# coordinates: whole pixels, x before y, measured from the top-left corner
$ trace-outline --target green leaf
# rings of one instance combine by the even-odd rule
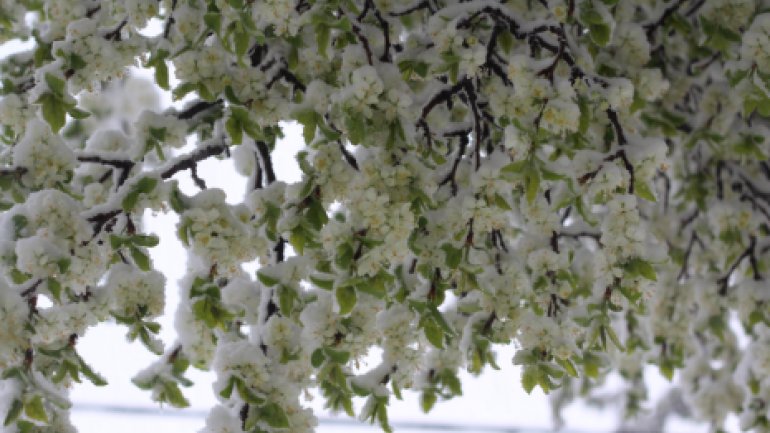
[[[269,276],[263,273],[258,271],[257,273],[257,277],[260,282],[264,285],[268,287],[271,287],[279,283],[280,281],[279,279],[272,277]]]
[[[235,378],[237,377],[231,376],[228,381],[227,386],[220,391],[219,394],[222,398],[229,399],[232,394],[233,388],[234,390],[235,382],[239,379]]]
[[[52,278],[47,278],[47,286],[48,290],[56,301],[61,302],[61,285],[56,279]]]
[[[121,204],[122,208],[126,213],[132,211],[138,201],[139,194],[136,190],[133,190],[126,194]]]
[[[172,97],[174,101],[180,100],[181,99],[191,92],[195,91],[198,87],[198,83],[189,82],[185,82],[176,87],[172,92]]]
[[[750,314],[748,319],[749,323],[749,327],[752,327],[758,323],[762,322],[766,322],[765,318],[763,313],[759,311],[752,311]]]
[[[430,343],[434,346],[439,349],[443,349],[444,345],[444,331],[433,319],[429,319],[424,321],[423,326],[423,330],[426,337]]]
[[[511,32],[507,30],[504,30],[499,33],[498,42],[505,53],[508,54],[510,53],[513,46],[514,41],[513,36]]]
[[[28,225],[28,220],[26,216],[21,214],[15,214],[12,218],[14,229],[14,237],[17,238],[21,237],[22,230]]]
[[[258,405],[264,403],[264,399],[255,394],[249,387],[240,380],[235,381],[239,396],[245,401],[251,404]]]
[[[572,362],[568,359],[562,359],[556,358],[557,363],[565,370],[567,374],[573,377],[577,378],[579,375],[577,370]]]
[[[12,268],[10,274],[11,272],[11,280],[12,280],[14,284],[20,284],[28,281],[31,277],[32,276],[21,271],[16,268]]]
[[[355,306],[357,301],[357,297],[356,292],[354,287],[348,286],[340,286],[335,291],[337,302],[340,308],[339,315],[346,315],[352,311]]]
[[[462,250],[454,247],[448,243],[444,243],[441,247],[445,254],[445,262],[446,266],[452,269],[456,269],[459,265],[462,259]]]
[[[634,258],[625,265],[625,269],[632,275],[639,275],[643,277],[652,281],[657,281],[656,272],[654,268],[651,263],[642,259],[638,258]]]
[[[81,120],[89,117],[91,114],[88,112],[77,108],[73,105],[67,109],[68,114],[73,118],[79,120]]]
[[[328,280],[318,277],[310,275],[309,278],[311,282],[320,288],[324,289],[325,290],[333,290],[334,286],[334,280]]]
[[[329,44],[330,36],[330,29],[327,25],[323,24],[317,24],[315,30],[318,51],[325,59],[327,56],[326,51]]]
[[[279,307],[281,311],[284,315],[290,315],[293,310],[294,300],[296,297],[295,291],[291,288],[285,285],[281,285],[278,290],[279,302]]]
[[[65,92],[65,81],[62,79],[50,73],[46,73],[44,77],[46,83],[49,89],[50,89],[54,96],[61,100],[64,98]]]
[[[52,93],[48,93],[41,96],[37,101],[37,103],[41,104],[42,112],[43,117],[50,126],[53,132],[56,133],[63,127],[66,122],[67,107],[62,100],[56,97]]]
[[[163,393],[165,397],[165,401],[174,407],[178,408],[182,408],[187,407],[190,405],[188,400],[184,396],[176,383],[170,381],[166,381],[163,385]]]
[[[132,245],[130,248],[130,251],[132,258],[137,266],[144,271],[149,271],[151,268],[151,264],[149,256],[142,251],[137,247]]]
[[[330,360],[335,363],[340,364],[345,364],[349,361],[350,353],[346,351],[338,351],[327,347],[323,349],[325,356]]]
[[[168,69],[164,59],[158,59],[155,65],[155,72],[154,74],[155,80],[159,87],[165,90],[170,90]]]
[[[589,26],[589,34],[594,43],[600,46],[605,46],[609,43],[611,36],[611,29],[609,25],[603,24],[594,24]]]
[[[237,145],[242,143],[243,135],[243,129],[241,123],[236,118],[231,116],[227,120],[225,124],[225,128],[227,132],[230,137],[233,144]]]
[[[605,329],[607,335],[615,346],[621,351],[625,351],[624,345],[621,342],[614,330],[611,326],[607,326],[603,329]]]
[[[248,33],[244,31],[236,31],[233,35],[233,39],[236,57],[240,60],[247,51],[248,51],[250,38]]]
[[[294,114],[295,119],[301,124],[303,125],[303,137],[306,144],[310,144],[313,140],[315,136],[317,124],[319,123],[319,116],[315,111],[311,110],[304,110],[298,112]]]
[[[204,22],[207,28],[213,30],[218,36],[221,30],[221,14],[217,12],[209,12],[204,15]]]
[[[17,399],[14,399],[10,406],[7,414],[4,421],[4,426],[8,426],[15,421],[20,415],[24,406],[21,400]]]
[[[291,233],[289,238],[289,242],[299,256],[303,255],[305,243],[306,243],[306,239],[304,235],[304,232],[302,228],[298,226],[298,227],[294,229]]]
[[[430,412],[434,406],[437,400],[437,396],[435,392],[431,391],[424,391],[421,396],[420,403],[422,409],[424,413]]]
[[[156,247],[159,243],[159,238],[154,235],[134,235],[129,239],[133,244],[144,247]]]
[[[348,131],[348,138],[352,144],[358,144],[362,142],[366,135],[366,128],[363,116],[356,114],[347,116],[345,121],[346,127]]]
[[[324,354],[324,350],[321,348],[317,348],[311,355],[311,364],[314,368],[318,368],[322,365],[326,358]]]
[[[307,220],[311,223],[312,227],[317,230],[321,230],[328,221],[328,216],[324,207],[322,203],[318,200],[313,199],[309,205],[306,214]]]
[[[535,366],[528,366],[523,369],[522,373],[521,382],[523,388],[529,395],[538,383],[538,371],[539,369]]]
[[[659,364],[659,368],[661,375],[663,375],[669,382],[672,381],[674,373],[674,368],[670,361],[666,360],[664,360]]]
[[[646,182],[637,182],[634,184],[635,188],[634,192],[638,197],[651,202],[656,202],[656,198],[653,192],[649,186]]]
[[[173,210],[178,213],[182,213],[187,207],[185,203],[183,194],[179,190],[175,185],[170,194],[169,202]]]
[[[592,8],[586,8],[581,11],[580,17],[583,22],[588,25],[597,24],[604,24],[604,20],[601,14]],[[585,4],[590,4],[589,2]]]
[[[80,370],[86,378],[90,381],[96,386],[104,386],[108,384],[105,378],[92,370],[90,366],[84,362],[82,358],[78,357]]]
[[[540,175],[539,170],[534,168],[530,168],[527,172],[526,181],[526,198],[528,203],[532,204],[536,198],[539,190],[540,184]]]
[[[260,418],[273,428],[289,428],[289,420],[284,410],[276,403],[271,402],[264,405],[260,410]]]
[[[40,395],[36,395],[24,404],[24,411],[26,415],[31,419],[43,422],[48,424],[48,417],[44,407],[42,399]]]

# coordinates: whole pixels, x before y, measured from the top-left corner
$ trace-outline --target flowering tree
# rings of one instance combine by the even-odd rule
[[[695,415],[719,429],[728,413],[738,414],[743,428],[770,431],[770,288],[764,280],[770,270],[770,174],[767,121],[770,107],[770,0],[552,0],[499,2],[492,0],[1,0],[0,39],[35,38],[32,49],[2,59],[0,178],[0,366],[4,383],[4,432],[71,432],[67,389],[81,380],[107,384],[79,354],[77,342],[90,326],[113,320],[160,358],[133,380],[159,402],[184,407],[187,367],[215,370],[218,401],[202,432],[312,432],[317,420],[300,397],[307,388],[318,388],[329,408],[354,415],[353,398],[366,398],[359,415],[389,431],[387,406],[407,388],[420,393],[423,410],[462,393],[457,371],[496,368],[495,345],[514,344],[523,388],[560,392],[559,405],[594,389],[608,374],[619,373],[627,384],[624,407],[631,416],[645,403],[644,366],[651,364],[681,388]],[[190,252],[176,317],[177,342],[166,348],[157,337],[166,281],[147,255],[159,239],[140,224],[146,210],[178,213],[178,237]],[[134,88],[134,108],[106,110],[101,104],[129,65],[152,69],[157,85],[191,101],[181,108],[134,111],[153,95]],[[243,202],[232,206],[196,172],[199,161],[231,157],[250,185]],[[295,185],[278,181],[271,159],[285,119],[301,123],[306,147],[296,157],[304,177]],[[373,348],[381,349],[381,363],[368,370],[357,362]],[[181,192],[176,180],[189,175],[201,191]],[[259,262],[256,276],[245,272],[242,263]],[[180,83],[170,89],[170,70]]]

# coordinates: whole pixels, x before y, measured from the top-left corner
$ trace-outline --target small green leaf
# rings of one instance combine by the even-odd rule
[[[68,114],[73,118],[79,120],[81,120],[87,118],[91,115],[89,112],[79,109],[74,106],[72,106],[67,109]]]
[[[235,382],[235,381],[239,380],[235,377],[231,376],[228,381],[227,386],[220,391],[219,394],[222,398],[229,399],[232,394],[233,388],[234,390]]]
[[[173,210],[178,213],[182,213],[187,207],[184,200],[184,197],[177,187],[175,186],[170,193],[169,202]]]
[[[579,376],[578,372],[573,363],[568,359],[562,359],[556,358],[557,363],[565,370],[567,374],[575,378]]]
[[[657,281],[656,272],[652,264],[644,260],[639,258],[635,258],[630,261],[626,264],[626,270],[631,273],[636,275],[640,275],[643,277],[652,281]]]
[[[137,182],[135,189],[137,191],[140,193],[148,194],[153,191],[159,181],[155,178],[149,177],[144,177]]]
[[[315,30],[318,51],[325,59],[327,56],[326,51],[329,44],[330,36],[330,30],[328,26],[324,24],[317,24]]]
[[[56,133],[63,127],[66,121],[67,108],[62,100],[56,97],[52,93],[48,93],[41,96],[37,101],[37,103],[41,104],[42,112],[43,117],[50,126],[53,132]]]
[[[303,255],[306,239],[303,231],[300,226],[292,231],[289,238],[289,242],[299,256]]]
[[[601,46],[605,46],[609,43],[611,36],[611,29],[609,25],[603,24],[594,24],[589,26],[589,34],[591,38],[597,45]]]
[[[46,423],[48,423],[48,417],[44,407],[42,399],[40,395],[36,395],[24,404],[24,411],[27,416],[32,419]]]
[[[335,363],[343,365],[347,363],[350,357],[350,353],[346,351],[338,351],[327,347],[323,349],[324,353],[327,358]]]
[[[176,383],[168,381],[163,384],[163,393],[165,397],[165,401],[174,407],[178,408],[182,408],[187,407],[190,405],[188,400],[184,396]]]
[[[60,274],[66,273],[67,272],[69,268],[71,263],[71,259],[67,257],[66,257],[59,259],[56,263]]]
[[[217,34],[219,34],[221,30],[221,14],[217,12],[209,12],[204,15],[204,22],[207,27],[212,30]]]
[[[47,286],[48,290],[51,294],[54,299],[59,302],[61,301],[61,285],[56,279],[52,278],[47,278]]]
[[[279,283],[280,281],[279,279],[272,277],[269,276],[263,273],[258,271],[257,273],[257,277],[259,281],[263,284],[268,287],[271,287]]]
[[[444,243],[441,247],[445,254],[445,262],[446,266],[452,269],[457,269],[462,259],[462,249],[456,248],[448,243]]]
[[[289,420],[284,410],[276,403],[271,402],[264,405],[260,410],[260,418],[273,428],[289,428]]]
[[[132,258],[137,266],[144,271],[149,271],[151,268],[151,264],[149,256],[143,252],[140,248],[132,245],[130,248],[130,251]]]
[[[343,287],[338,287],[335,291],[337,302],[340,308],[339,315],[346,315],[352,311],[355,306],[357,301],[357,297],[356,292],[354,288],[350,286],[341,286]]]
[[[528,366],[523,369],[522,373],[521,382],[522,386],[527,393],[530,394],[538,382],[538,368],[535,366]]]
[[[539,190],[540,182],[540,175],[539,170],[534,168],[530,168],[527,173],[526,182],[526,198],[528,203],[532,204],[537,196]]]
[[[169,90],[169,77],[168,68],[164,59],[158,59],[155,65],[155,72],[154,74],[155,80],[159,87],[165,90]]]
[[[85,363],[83,359],[78,357],[79,359],[79,364],[80,370],[86,378],[90,381],[96,386],[104,386],[108,384],[105,378],[97,373],[93,371],[89,365]]]
[[[230,137],[233,144],[237,145],[242,143],[243,135],[243,129],[241,124],[235,117],[231,117],[227,119],[225,124],[225,128],[227,132]]]
[[[132,211],[138,201],[139,193],[135,190],[131,190],[133,191],[128,192],[124,198],[121,204],[122,209],[126,212]]]
[[[434,320],[430,319],[424,321],[423,326],[423,330],[426,337],[430,343],[434,346],[439,349],[443,349],[444,345],[444,331]]]
[[[159,238],[154,235],[134,235],[129,239],[133,244],[144,247],[156,247],[159,243]]]
[[[293,310],[294,302],[296,295],[295,291],[291,288],[285,285],[281,285],[278,290],[279,302],[279,307],[282,313],[286,315],[290,315]]]
[[[46,73],[44,77],[46,83],[53,94],[55,96],[60,100],[64,98],[65,92],[65,81],[62,79],[50,73]]]
[[[21,237],[22,231],[28,224],[28,220],[26,216],[19,214],[12,216],[12,220],[14,228],[14,236],[17,238]]]
[[[674,373],[674,369],[672,364],[667,360],[665,360],[660,363],[659,368],[661,375],[663,375],[669,382],[672,381]]]
[[[309,278],[311,282],[320,288],[324,289],[325,290],[332,290],[334,287],[334,280],[328,280],[318,277],[310,275]]]
[[[318,347],[311,355],[311,364],[314,368],[318,368],[322,365],[326,358],[323,349],[319,348]]]
[[[656,202],[656,198],[653,192],[650,188],[646,182],[637,182],[634,184],[635,188],[634,192],[638,197],[651,202]]]
[[[504,30],[499,33],[498,42],[505,53],[509,54],[513,46],[514,41],[513,36],[511,32],[507,30]]]
[[[434,406],[437,400],[437,396],[435,392],[431,391],[424,391],[421,396],[420,402],[423,412],[426,413],[430,412]]]
[[[196,90],[198,86],[197,83],[189,82],[185,82],[176,87],[172,92],[172,97],[174,101],[179,100],[183,98],[188,94]]]
[[[21,400],[17,399],[14,399],[10,406],[7,414],[4,421],[4,426],[8,426],[15,421],[20,415],[24,406]]]
[[[348,131],[348,138],[352,144],[358,144],[362,142],[366,136],[366,128],[363,116],[356,114],[347,116],[345,121],[346,127]]]

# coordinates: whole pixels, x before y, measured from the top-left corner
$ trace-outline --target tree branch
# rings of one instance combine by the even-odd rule
[[[213,156],[219,155],[227,150],[227,145],[223,144],[218,144],[214,145],[210,145],[199,149],[179,160],[160,173],[161,178],[168,179],[177,173],[184,170],[190,169],[192,170],[196,168],[197,163]]]

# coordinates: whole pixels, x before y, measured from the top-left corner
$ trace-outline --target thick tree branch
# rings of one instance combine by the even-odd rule
[[[227,149],[227,145],[223,144],[216,144],[203,147],[180,159],[174,163],[169,167],[161,172],[160,176],[164,179],[169,179],[177,173],[186,169],[194,170],[199,162],[214,156],[224,153]]]
[[[76,157],[78,161],[83,162],[95,163],[114,167],[120,170],[117,182],[116,183],[116,189],[117,189],[124,184],[135,164],[133,161],[126,159],[115,159],[103,158],[97,155],[80,155]]]

